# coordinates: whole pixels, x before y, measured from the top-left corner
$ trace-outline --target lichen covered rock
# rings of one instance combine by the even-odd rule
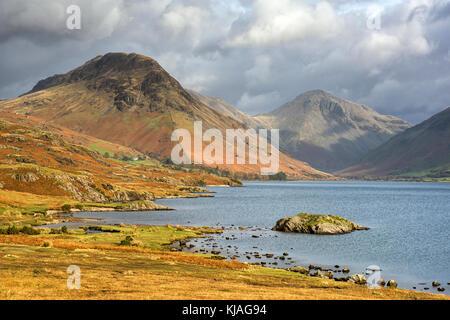
[[[367,230],[370,228],[363,227],[351,221],[337,216],[312,214],[306,213],[301,213],[296,216],[292,216],[278,220],[272,230],[276,231],[300,233],[313,234],[342,234],[349,233],[356,230]]]

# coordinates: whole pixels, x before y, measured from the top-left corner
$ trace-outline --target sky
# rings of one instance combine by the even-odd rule
[[[54,0],[0,0],[0,99],[9,99],[29,91],[37,81],[55,74],[65,73],[94,57],[109,52],[134,52],[154,58],[185,87],[210,96],[219,97],[252,115],[268,112],[309,90],[321,89],[343,98],[367,105],[381,113],[393,115],[415,124],[450,106],[450,0],[387,0],[381,1],[347,0],[325,1],[300,0]],[[66,13],[69,5],[77,5],[80,9],[81,29],[69,29],[66,24],[73,12]]]

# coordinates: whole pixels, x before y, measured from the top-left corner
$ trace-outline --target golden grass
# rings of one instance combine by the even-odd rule
[[[80,249],[87,250],[116,251],[126,253],[144,253],[157,254],[168,261],[174,261],[209,266],[231,269],[244,269],[248,268],[248,265],[237,261],[225,261],[213,259],[206,259],[200,255],[186,254],[180,254],[176,252],[148,249],[140,247],[126,246],[121,246],[110,244],[102,244],[82,243],[68,240],[71,236],[44,237],[21,235],[0,235],[0,243],[9,244],[15,244],[39,247],[42,247],[46,243],[50,244],[53,248],[63,249],[71,251]]]
[[[41,235],[34,236],[24,235],[0,235],[0,299],[450,299],[446,296],[396,289],[388,289],[370,290],[364,286],[311,277],[279,269],[252,266],[238,261],[228,261],[218,260],[216,256],[175,252],[154,249],[163,247],[172,240],[196,236],[221,230],[206,228],[192,228],[167,225],[169,226],[101,226],[106,231],[115,231],[93,234],[85,234],[83,230],[70,230],[69,234],[49,234],[49,229],[43,229]],[[66,285],[67,276],[66,270],[69,265],[77,265],[82,269],[82,290],[67,290]],[[140,242],[139,246],[121,246],[117,243],[128,234]]]
[[[24,208],[32,206],[43,206],[51,208],[60,208],[63,204],[70,203],[76,203],[76,201],[70,199],[70,197],[64,196],[53,196],[41,195],[25,192],[21,192],[9,190],[0,190],[0,204],[13,206],[21,208]]]
[[[387,289],[371,290],[363,286],[309,277],[286,271],[252,266],[245,269],[225,268],[218,266],[193,263],[190,259],[206,259],[198,257],[191,258],[189,254],[133,250],[103,250],[88,248],[69,250],[54,248],[47,248],[18,245],[0,245],[0,276],[2,280],[0,284],[0,299],[254,299],[258,300],[273,299],[449,299],[443,295],[436,295],[397,289]],[[69,265],[78,265],[81,270],[81,290],[67,290],[66,285],[67,275],[66,270]]]

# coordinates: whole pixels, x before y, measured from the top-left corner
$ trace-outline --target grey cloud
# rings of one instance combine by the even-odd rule
[[[0,98],[11,98],[29,90],[39,79],[57,73],[63,73],[97,55],[112,51],[138,52],[155,58],[185,86],[209,95],[220,97],[252,114],[265,112],[275,108],[307,90],[320,88],[342,97],[366,104],[381,112],[395,115],[415,123],[424,119],[450,105],[449,86],[450,80],[449,0],[413,0],[386,7],[382,14],[382,30],[376,31],[367,29],[365,6],[374,2],[342,0],[319,5],[317,1],[269,0],[250,1],[246,0],[135,0],[67,1],[3,0],[0,6],[0,26]],[[82,9],[83,25],[81,32],[71,32],[64,27],[66,15],[60,11],[68,3],[79,4]],[[376,1],[381,5],[390,1]]]
[[[433,21],[442,20],[448,19],[450,16],[450,2],[446,2],[448,3],[440,3],[433,7],[431,13],[431,18]]]
[[[123,4],[122,0],[98,0],[94,1],[84,0],[3,0],[0,4],[0,41],[4,41],[12,38],[20,38],[42,44],[42,40],[46,44],[53,41],[65,41],[69,39],[88,40],[95,40],[110,36],[115,29],[122,23],[126,22],[123,10]],[[67,13],[67,8],[72,5],[76,5],[81,9],[82,25],[82,30],[69,30],[66,26],[66,22],[70,14]]]

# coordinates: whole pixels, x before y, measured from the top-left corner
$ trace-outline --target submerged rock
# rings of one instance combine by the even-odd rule
[[[337,216],[312,214],[306,213],[301,213],[296,216],[292,216],[278,220],[272,230],[276,231],[289,232],[313,234],[342,234],[349,233],[356,230],[368,230],[369,228],[361,226],[351,221]]]

